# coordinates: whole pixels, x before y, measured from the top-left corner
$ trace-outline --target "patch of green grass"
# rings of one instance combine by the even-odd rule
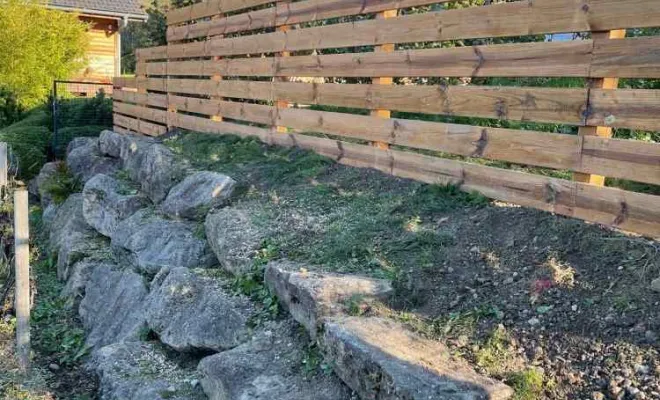
[[[305,375],[309,377],[317,374],[320,372],[326,374],[330,374],[332,370],[332,366],[330,364],[326,363],[323,355],[318,346],[314,342],[307,347],[307,348],[303,355],[301,362],[302,366],[302,370]]]
[[[59,295],[62,287],[57,279],[54,259],[48,259],[33,264],[39,283],[39,292],[32,316],[34,327],[34,346],[42,354],[55,357],[61,365],[73,365],[79,362],[89,352],[85,344],[85,333],[81,326],[77,323],[74,315],[75,311],[70,306],[68,300]]]
[[[537,400],[543,397],[544,387],[544,374],[539,370],[534,368],[530,368],[523,371],[509,375],[508,383],[513,387],[515,393],[513,399],[516,400]]]
[[[259,306],[256,314],[251,317],[250,326],[258,326],[266,320],[273,319],[279,316],[281,309],[277,297],[267,288],[264,282],[264,268],[268,261],[277,258],[278,250],[272,244],[265,242],[255,258],[251,270],[239,276],[235,277],[232,283],[232,288],[235,292],[247,296]]]
[[[71,194],[79,192],[82,190],[82,182],[70,172],[65,162],[59,162],[55,172],[44,184],[44,191],[52,197],[53,201],[57,204],[63,203]]]
[[[502,376],[515,364],[516,356],[515,352],[511,347],[511,338],[504,327],[501,325],[492,331],[485,343],[479,349],[475,355],[476,363],[487,371],[491,375]]]

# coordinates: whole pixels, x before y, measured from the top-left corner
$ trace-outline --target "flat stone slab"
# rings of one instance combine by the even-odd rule
[[[268,228],[254,223],[252,218],[253,214],[251,210],[238,207],[227,207],[208,214],[205,223],[206,237],[218,260],[223,268],[234,275],[240,276],[250,271],[255,254],[268,234]]]
[[[145,304],[148,293],[143,277],[129,270],[122,270],[117,267],[103,265],[97,267],[93,270],[85,287],[85,295],[80,304],[79,313],[84,326],[88,330],[87,345],[96,350],[107,345],[124,341],[134,341],[139,340],[140,334],[146,330]]]
[[[200,363],[198,368],[204,390],[210,400],[227,400],[231,399],[252,400],[336,400],[352,399],[352,393],[335,375],[316,372],[306,373],[302,368],[308,344],[300,337],[295,323],[290,320],[270,323],[249,342],[228,351],[204,358]]]
[[[111,237],[113,249],[119,258],[123,258],[140,271],[155,275],[162,268],[206,268],[217,265],[217,261],[204,237],[201,225],[190,222],[166,219],[156,214],[150,209],[142,209],[120,223]]]
[[[87,223],[104,236],[111,237],[120,222],[124,220],[148,204],[148,200],[139,194],[126,183],[118,180],[107,175],[99,174],[89,180],[85,185],[83,191],[83,215]]]
[[[150,343],[133,342],[129,343],[124,342],[111,345],[102,348],[95,353],[90,363],[98,375],[100,383],[100,396],[102,400],[202,400],[206,398],[201,388],[196,371],[183,368],[167,358],[165,353],[154,344]]]
[[[325,322],[323,336],[320,342],[327,359],[331,362],[338,376],[363,399],[422,400],[434,399],[443,400],[490,400],[509,399],[513,394],[512,389],[502,383],[479,375],[464,362],[452,359],[450,352],[442,343],[425,339],[407,330],[403,325],[390,320],[376,318],[342,317]]]
[[[351,275],[312,272],[308,271],[305,264],[285,260],[269,262],[265,270],[265,282],[286,309],[288,309],[293,318],[307,329],[311,337],[315,338],[324,318],[343,314],[349,301],[354,300],[362,302],[367,300],[386,297],[392,293],[392,287],[389,281]]]
[[[162,269],[152,281],[146,315],[149,328],[158,334],[160,341],[180,352],[189,352],[197,350],[212,351],[222,351],[238,346],[249,338],[248,320],[254,314],[254,308],[246,297],[228,293],[219,277],[208,274],[214,270],[191,270],[186,268]]]
[[[163,212],[172,216],[197,220],[203,220],[211,209],[217,208],[226,204],[233,192],[236,182],[231,178],[223,174],[207,171],[200,171],[186,177],[183,181],[172,188],[161,206]]]

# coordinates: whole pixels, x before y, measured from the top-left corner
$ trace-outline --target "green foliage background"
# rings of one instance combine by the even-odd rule
[[[86,63],[85,55],[88,44],[87,25],[79,21],[77,14],[48,9],[44,7],[44,1],[32,0],[0,0],[0,95],[6,100],[0,100],[0,106],[9,99],[22,109],[35,107],[47,98],[54,79],[63,79],[82,69]],[[11,105],[9,113],[15,106]],[[0,111],[1,116],[5,111]]]

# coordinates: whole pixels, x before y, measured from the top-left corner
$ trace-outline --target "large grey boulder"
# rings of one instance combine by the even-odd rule
[[[174,268],[180,267],[191,268],[207,268],[216,265],[217,261],[203,236],[203,232],[196,223],[174,220],[169,220],[157,215],[150,209],[142,209],[120,223],[112,236],[112,243],[113,249],[117,255],[136,267],[140,271],[155,275],[160,269],[165,267]]]
[[[99,149],[102,155],[103,155],[115,158],[120,158],[124,144],[127,135],[121,134],[110,130],[102,131],[99,137]]]
[[[128,343],[124,342],[110,345],[102,348],[95,353],[90,363],[99,377],[100,400],[202,400],[206,398],[199,384],[199,380],[196,371],[186,369],[169,360],[164,352],[156,344],[134,342]]]
[[[247,273],[252,267],[252,261],[256,252],[260,247],[264,239],[268,236],[269,230],[264,226],[254,223],[252,210],[237,207],[228,207],[208,214],[205,223],[206,236],[212,249],[223,268],[235,275],[241,275]]]
[[[115,266],[108,260],[104,261],[100,261],[89,258],[75,263],[70,267],[69,276],[61,293],[62,297],[69,297],[78,300],[84,298],[85,288],[93,271],[97,268],[111,268]]]
[[[101,235],[88,225],[83,216],[82,207],[83,200],[82,194],[77,193],[70,196],[62,205],[58,207],[50,225],[51,229],[49,239],[50,250],[58,255],[57,265],[58,279],[67,280],[70,275],[70,267],[79,261],[89,257],[105,257],[104,250],[107,244]]]
[[[110,175],[120,169],[120,162],[115,159],[103,156],[99,150],[98,138],[78,138],[71,142],[68,148],[67,159],[67,165],[70,171],[83,182],[86,182],[94,176],[98,174],[103,174]]]
[[[454,360],[449,350],[440,342],[425,339],[408,331],[403,325],[389,320],[377,318],[343,317],[326,323],[321,343],[327,359],[333,366],[338,376],[363,399],[422,400],[432,399],[445,400],[490,400],[509,399],[513,394],[512,389],[501,383],[479,375],[462,361]]]
[[[115,266],[102,265],[95,268],[90,275],[85,288],[85,295],[79,306],[79,313],[84,326],[88,330],[87,345],[96,350],[107,345],[123,341],[134,341],[140,339],[140,334],[146,330],[145,311],[145,304],[148,293],[143,277],[129,270],[122,270]]]
[[[270,262],[265,268],[265,283],[278,298],[281,304],[289,311],[293,318],[307,329],[311,337],[315,338],[324,318],[343,314],[351,306],[350,302],[362,303],[374,299],[387,297],[392,291],[392,287],[389,281],[357,276],[310,272],[305,264],[284,260]]]
[[[198,366],[204,390],[210,400],[334,400],[352,399],[351,391],[339,381],[335,375],[303,370],[305,356],[308,352],[308,344],[301,339],[294,322],[289,320],[269,324],[264,331],[259,332],[251,341],[233,349],[203,359]]]
[[[42,207],[45,208],[51,204],[53,200],[48,191],[48,187],[51,183],[53,179],[58,173],[58,168],[61,168],[60,162],[49,162],[44,165],[37,176],[31,181],[29,187],[30,193],[36,196],[40,199]]]
[[[136,135],[125,135],[110,131],[103,131],[99,139],[99,148],[101,153],[114,157],[120,158],[122,166],[128,173],[132,180],[140,183],[142,191],[154,202],[158,203],[165,199],[171,188],[182,180],[187,175],[187,165],[177,159],[170,149],[159,143],[153,138]]]
[[[132,174],[141,185],[142,190],[154,203],[158,203],[165,199],[171,188],[183,179],[186,175],[186,169],[182,163],[177,160],[172,152],[168,148],[161,144],[154,144],[145,148],[141,158],[140,166],[136,174]]]
[[[183,181],[172,188],[161,206],[163,212],[173,216],[191,219],[198,219],[202,220],[210,210],[226,204],[233,192],[236,182],[231,178],[225,175],[218,173],[206,171],[201,171],[187,177]]]
[[[254,310],[247,297],[231,295],[225,287],[229,284],[209,274],[204,270],[191,270],[186,268],[162,269],[153,280],[147,306],[147,321],[149,328],[157,334],[162,342],[180,352],[189,352],[197,350],[221,351],[232,348],[247,340],[249,333],[247,323]]]
[[[119,223],[147,205],[148,201],[146,198],[140,195],[126,183],[122,182],[107,175],[99,174],[90,179],[85,185],[83,191],[83,214],[87,223],[103,235],[111,237]]]

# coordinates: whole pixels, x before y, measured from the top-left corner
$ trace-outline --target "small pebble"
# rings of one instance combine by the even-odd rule
[[[534,317],[528,320],[528,324],[532,326],[536,326],[536,325],[540,324],[540,320],[539,319]]]
[[[60,366],[59,365],[55,363],[50,363],[48,367],[51,371],[56,371],[60,370]]]

